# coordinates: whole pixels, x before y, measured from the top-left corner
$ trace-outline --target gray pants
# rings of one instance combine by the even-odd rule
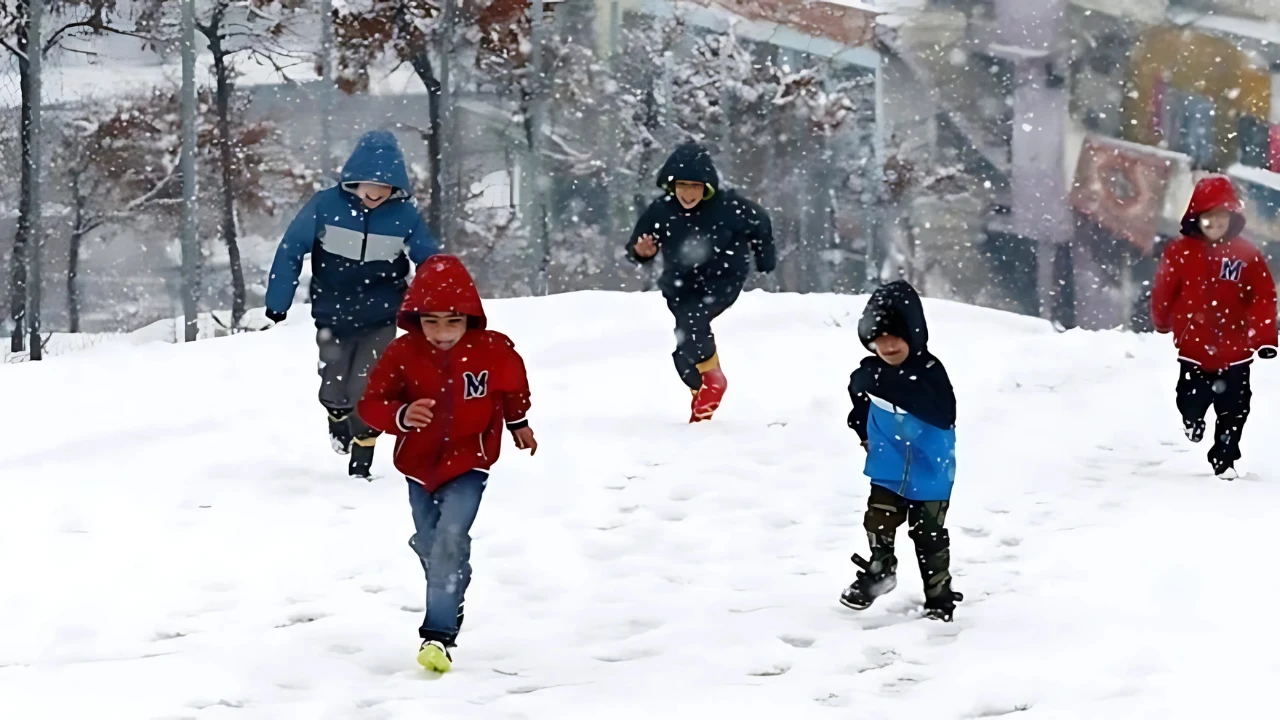
[[[334,336],[328,329],[320,329],[316,337],[319,350],[318,368],[321,379],[319,402],[335,416],[350,416],[352,435],[358,439],[371,437],[377,434],[360,420],[354,409],[364,393],[370,372],[387,347],[396,336],[396,325],[390,325],[343,337]]]

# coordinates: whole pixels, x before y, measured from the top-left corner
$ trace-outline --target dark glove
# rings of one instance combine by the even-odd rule
[[[1264,346],[1257,351],[1258,356],[1262,359],[1270,360],[1277,357],[1277,348],[1270,346]]]
[[[265,313],[266,318],[274,323],[279,323],[284,321],[287,316],[287,311],[283,312],[277,312],[267,309]]]

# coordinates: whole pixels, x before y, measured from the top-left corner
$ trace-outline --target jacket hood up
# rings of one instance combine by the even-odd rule
[[[912,356],[927,350],[929,336],[922,303],[916,290],[906,281],[900,280],[880,286],[870,298],[858,326],[859,338],[863,345],[871,350],[873,341],[887,333],[907,340]]]
[[[1215,210],[1228,210],[1232,217],[1226,239],[1238,236],[1245,228],[1244,206],[1228,177],[1221,175],[1213,175],[1202,179],[1197,183],[1187,210],[1182,219],[1181,228],[1184,235],[1188,237],[1203,238],[1203,233],[1199,223],[1199,218],[1201,214]]]
[[[398,326],[411,333],[422,334],[419,315],[432,312],[455,312],[470,317],[469,327],[482,330],[488,325],[479,294],[473,279],[459,258],[451,255],[434,255],[419,267],[401,306],[397,319]]]
[[[708,187],[703,200],[710,199],[720,188],[720,180],[708,150],[697,142],[690,140],[677,147],[664,164],[658,174],[656,185],[669,194],[674,193],[674,186],[677,181],[701,182]]]
[[[412,188],[403,153],[394,135],[389,130],[369,131],[363,135],[344,166],[341,175],[341,186],[348,191],[354,191],[355,186],[362,182],[375,182],[394,187],[393,198],[407,198],[412,196]]]

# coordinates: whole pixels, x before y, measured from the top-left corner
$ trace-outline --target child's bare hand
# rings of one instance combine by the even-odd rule
[[[526,426],[512,432],[512,434],[518,449],[525,450],[530,450],[531,456],[536,455],[538,444],[531,428]]]
[[[636,255],[642,258],[652,258],[657,252],[658,248],[653,235],[645,234],[638,239],[634,247],[634,251]]]
[[[421,399],[410,404],[405,412],[404,423],[407,427],[419,428],[428,426],[432,421],[434,416],[432,409],[436,403],[436,400],[426,399]]]

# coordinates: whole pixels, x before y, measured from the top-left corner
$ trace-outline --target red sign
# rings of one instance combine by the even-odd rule
[[[1070,200],[1072,207],[1115,235],[1124,238],[1148,255],[1153,249],[1167,192],[1177,164],[1176,156],[1158,149],[1103,137],[1090,136],[1085,141],[1077,166],[1075,181]]]

